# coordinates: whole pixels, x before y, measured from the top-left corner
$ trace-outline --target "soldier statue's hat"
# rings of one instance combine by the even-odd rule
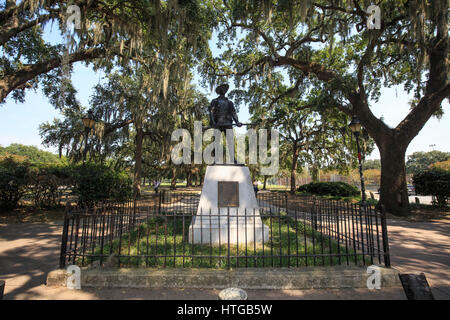
[[[229,85],[225,83],[226,84],[223,84],[219,85],[216,89],[216,93],[219,94],[221,94],[218,92],[222,89],[226,92],[228,91],[229,87]]]

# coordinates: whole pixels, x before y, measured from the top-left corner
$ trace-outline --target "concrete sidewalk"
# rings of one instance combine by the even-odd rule
[[[0,280],[6,280],[4,299],[14,299],[20,294],[21,299],[33,298],[32,289],[45,284],[47,273],[58,266],[62,224],[54,223],[24,223],[22,224],[0,224]]]
[[[390,218],[387,222],[392,265],[402,273],[412,273],[421,272],[425,273],[427,279],[432,289],[433,294],[436,299],[441,299],[450,300],[450,219],[442,219],[429,222],[413,222],[390,220]]]
[[[97,290],[93,289],[71,290],[64,288],[49,288],[44,285],[47,273],[56,268],[58,264],[62,224],[49,224],[31,223],[29,224],[0,224],[0,280],[6,280],[5,299],[195,299],[217,299],[218,290],[180,289],[107,289]],[[448,274],[450,263],[450,220],[443,220],[422,223],[388,220],[388,227],[390,242],[392,265],[403,272],[409,273],[418,272],[425,272],[436,299],[450,299],[450,280]],[[366,289],[278,290],[248,290],[249,299],[406,299],[401,288],[384,288],[380,290],[370,291]]]

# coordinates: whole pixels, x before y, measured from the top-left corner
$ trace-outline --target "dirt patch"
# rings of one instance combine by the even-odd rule
[[[0,211],[0,224],[23,223],[30,223],[43,222],[41,223],[63,221],[65,213],[65,203],[61,201],[61,205],[55,208],[35,208],[30,201],[22,201],[19,207],[15,209],[7,211]],[[137,203],[136,208],[137,212],[147,212],[149,207],[157,207],[158,199],[159,199],[154,193],[141,198]],[[76,205],[76,200],[71,201],[72,206]]]
[[[61,206],[56,208],[48,209],[40,209],[29,206],[22,206],[16,209],[4,212],[0,212],[0,224],[23,223],[46,222],[53,222],[60,221],[64,219],[65,208]]]
[[[411,215],[406,217],[401,216],[397,216],[387,213],[386,215],[388,219],[392,219],[413,222],[428,222],[436,220],[449,219],[450,217],[450,207],[439,209],[441,208],[434,208],[430,206],[428,207],[412,208]]]

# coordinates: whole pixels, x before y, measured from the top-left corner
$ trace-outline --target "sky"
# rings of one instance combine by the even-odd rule
[[[0,146],[7,146],[12,143],[17,143],[36,146],[42,149],[56,153],[56,148],[46,147],[41,144],[41,138],[39,134],[39,125],[45,122],[50,122],[56,117],[60,117],[59,112],[54,109],[40,89],[36,91],[28,91],[24,103],[15,103],[13,99],[7,98],[6,103],[0,105]],[[442,119],[431,118],[420,132],[412,141],[407,149],[406,156],[418,151],[426,151],[437,150],[450,152],[450,126],[449,105],[446,100],[443,104],[445,113]],[[382,93],[378,103],[371,103],[371,109],[377,117],[382,117],[389,126],[394,127],[408,114],[410,96],[400,87],[382,89]],[[101,81],[104,75],[102,72],[94,72],[91,68],[80,62],[75,64],[72,79],[74,85],[78,92],[77,97],[83,106],[89,107],[89,99],[93,92],[92,88]],[[58,42],[57,32],[50,27],[45,30],[45,39],[50,42]],[[246,106],[241,106],[238,116],[242,123],[248,122],[249,114]],[[203,89],[197,84],[197,88],[202,90],[210,100],[216,97],[215,92]],[[370,159],[379,159],[379,153],[376,147],[371,155],[366,158]],[[213,45],[214,38],[210,41]]]

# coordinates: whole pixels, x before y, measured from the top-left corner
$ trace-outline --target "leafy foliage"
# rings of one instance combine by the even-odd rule
[[[413,177],[413,184],[414,184],[416,193],[423,195],[432,195],[436,197],[436,201],[434,204],[438,206],[443,207],[447,205],[447,200],[450,195],[450,171],[437,168],[433,168],[428,170],[417,173]]]
[[[36,207],[54,207],[58,206],[64,192],[70,188],[70,174],[68,166],[60,165],[46,165],[37,167],[31,168],[29,184],[29,189],[34,203]]]
[[[25,90],[43,85],[44,92],[59,109],[69,105],[75,107],[78,103],[75,97],[76,90],[72,86],[70,79],[72,64],[78,61],[92,62],[95,68],[105,68],[108,73],[116,67],[125,66],[132,62],[145,66],[148,70],[152,70],[152,60],[157,56],[165,57],[170,55],[184,57],[186,53],[197,58],[206,52],[203,48],[207,48],[216,19],[211,1],[145,0],[89,0],[59,1],[25,0],[18,3],[10,0],[0,4],[0,43],[3,49],[0,55],[0,104],[11,93],[14,100],[24,102]],[[44,40],[44,26],[51,23],[60,35],[54,44]],[[80,10],[80,24],[74,28],[67,24],[72,16],[68,9],[70,5],[76,5]],[[163,76],[166,80],[170,73],[171,61],[165,61]],[[161,86],[166,97],[167,81],[162,81]],[[170,45],[175,39],[176,43],[175,48]],[[184,71],[180,69],[178,74],[185,75]]]
[[[279,131],[280,137],[280,156],[282,169],[290,170],[291,180],[291,192],[295,192],[295,178],[301,171],[303,167],[309,167],[314,179],[317,179],[319,170],[324,169],[336,169],[341,172],[346,173],[352,165],[352,159],[356,159],[356,145],[352,139],[352,134],[348,127],[349,119],[346,115],[333,108],[329,108],[329,102],[326,98],[326,91],[322,90],[310,79],[299,76],[298,85],[298,91],[292,91],[287,95],[283,94],[289,91],[283,72],[272,72],[269,77],[250,83],[247,91],[241,90],[234,90],[230,95],[239,103],[243,102],[249,104],[249,110],[252,115],[252,122],[263,128],[273,128]],[[364,154],[370,153],[373,147],[373,142],[364,130],[361,135],[361,139]],[[353,161],[353,166],[357,165]]]
[[[41,150],[36,147],[19,144],[13,144],[4,148],[0,147],[1,174],[2,206],[5,209],[12,209],[17,207],[19,201],[25,194],[29,194],[37,207],[53,207],[57,205],[65,188],[70,186],[69,179],[69,175],[64,161],[52,153]]]
[[[381,161],[379,159],[376,159],[372,160],[365,160],[363,166],[365,170],[376,169],[381,170]]]
[[[55,164],[60,163],[63,161],[55,155],[50,152],[41,150],[34,146],[29,146],[15,143],[5,147],[0,147],[0,156],[9,154],[14,155],[26,157],[31,164],[39,165],[40,164]]]
[[[6,156],[0,156],[0,208],[5,209],[12,209],[17,207],[19,201],[23,196],[26,193],[29,181],[31,164],[29,162],[24,156],[8,155]]]
[[[437,162],[431,165],[432,168],[440,168],[444,170],[450,171],[450,158],[449,160]]]
[[[369,170],[364,170],[363,174],[365,179],[367,183],[377,185],[379,185],[381,177],[381,170],[377,169],[367,169]]]
[[[124,202],[130,198],[132,193],[132,181],[130,177],[126,172],[114,170],[104,165],[92,163],[87,163],[85,164],[76,165],[71,168],[71,178],[73,185],[72,193],[78,197],[78,203],[90,206],[102,201],[111,199],[120,202]]]
[[[450,159],[450,152],[431,151],[429,152],[415,152],[408,157],[406,164],[406,169],[408,173],[415,174],[428,169],[431,165],[437,162],[444,161]]]
[[[64,192],[73,187],[72,194],[77,196],[80,204],[92,205],[100,201],[111,200],[122,202],[128,200],[131,196],[131,178],[125,171],[115,170],[105,165],[95,164],[76,165],[58,164],[33,164],[24,156],[8,154],[0,157],[0,209],[13,209],[17,207],[19,202],[26,194],[30,196],[36,207],[54,207],[58,205]]]
[[[210,60],[203,70],[205,82],[215,83],[222,81],[224,77],[234,77],[236,86],[251,86],[263,82],[279,70],[287,87],[283,92],[278,92],[269,98],[274,102],[281,97],[291,97],[298,92],[313,93],[320,90],[316,100],[331,109],[336,109],[350,116],[356,116],[378,146],[384,170],[380,193],[380,199],[388,211],[400,215],[407,215],[409,210],[404,163],[406,148],[431,116],[442,116],[442,101],[450,96],[448,52],[449,48],[448,25],[448,0],[427,1],[421,0],[386,0],[377,2],[382,15],[380,28],[371,28],[366,24],[368,16],[366,11],[371,1],[361,0],[349,1],[345,0],[287,1],[283,0],[265,1],[263,6],[252,0],[224,1],[220,17],[221,27],[218,37],[223,50],[219,57]],[[371,111],[371,106],[379,99],[383,87],[402,86],[406,92],[414,95],[410,113],[393,129]],[[305,79],[312,84],[309,88],[303,86]]]
[[[314,182],[300,186],[297,190],[300,192],[304,192],[312,194],[321,195],[327,195],[341,197],[348,197],[357,196],[360,194],[359,190],[355,187],[351,185],[344,182]]]

